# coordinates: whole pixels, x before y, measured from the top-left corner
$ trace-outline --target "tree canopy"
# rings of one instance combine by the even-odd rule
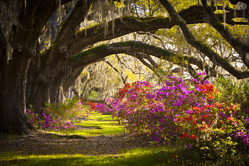
[[[0,132],[11,132],[19,134],[26,133],[32,128],[26,117],[26,105],[32,104],[37,113],[41,113],[41,109],[50,97],[52,103],[57,101],[58,89],[63,82],[64,92],[71,86],[86,67],[92,64],[103,60],[118,73],[123,83],[128,79],[122,74],[121,70],[116,68],[108,61],[102,58],[112,55],[127,54],[137,59],[155,73],[160,66],[155,58],[158,58],[181,67],[194,78],[198,70],[205,70],[208,74],[207,79],[228,73],[238,79],[245,79],[249,77],[249,41],[248,34],[249,2],[244,0],[204,0],[188,1],[158,0],[154,1],[132,0],[109,1],[99,0],[13,0],[9,1],[0,0],[1,11],[0,50]]]

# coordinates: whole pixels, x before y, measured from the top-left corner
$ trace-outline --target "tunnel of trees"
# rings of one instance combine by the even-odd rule
[[[1,27],[0,32],[0,133],[28,134],[33,127],[28,121],[25,108],[32,104],[34,110],[40,114],[45,102],[58,103],[61,92],[66,92],[70,89],[74,89],[75,93],[80,93],[73,87],[80,76],[81,81],[87,84],[86,76],[81,76],[84,69],[90,69],[89,73],[93,78],[97,71],[93,70],[100,67],[95,62],[103,62],[114,70],[122,83],[126,83],[128,75],[123,72],[122,68],[118,68],[107,58],[113,55],[118,64],[123,64],[124,68],[130,68],[124,61],[132,61],[134,67],[138,63],[151,70],[155,75],[159,75],[160,69],[164,67],[158,60],[164,60],[167,64],[179,66],[180,70],[187,72],[191,77],[195,77],[198,70],[207,72],[207,79],[228,74],[240,80],[249,78],[249,38],[248,34],[249,2],[245,0],[196,0],[192,1],[176,0],[123,0],[117,1],[89,0],[0,0],[1,13],[0,20]],[[130,67],[132,72],[141,75],[141,67],[136,71]],[[101,91],[102,87],[95,87],[94,91]],[[129,55],[128,58],[119,55]],[[102,79],[108,79],[108,74]]]

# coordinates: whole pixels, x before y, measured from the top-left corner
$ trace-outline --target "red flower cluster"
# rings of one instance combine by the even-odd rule
[[[89,106],[90,104],[90,106],[92,110],[96,110],[96,109],[95,105],[97,105],[91,102],[86,102],[81,99],[80,100],[80,101],[82,104],[87,103]]]
[[[181,139],[182,139],[186,137],[186,138],[190,138],[196,140],[197,138],[198,137],[192,134],[191,136],[186,133],[183,133],[181,137]]]
[[[211,100],[213,100],[213,95],[212,95],[215,91],[215,86],[210,84],[204,84],[206,85],[200,84],[199,87],[204,90],[201,91],[202,94],[204,94],[208,95],[208,99]]]
[[[124,98],[125,94],[127,93],[129,88],[131,88],[131,85],[128,83],[126,83],[124,87],[125,88],[120,88],[118,93],[117,94],[117,98],[120,99]]]
[[[87,102],[90,106],[92,110],[96,110],[96,108],[95,105],[97,105],[91,102]]]
[[[135,85],[140,83],[136,82],[133,82],[131,86],[129,83],[126,83],[124,87],[125,88],[120,88],[118,93],[116,94],[116,98],[121,99],[123,99],[126,94],[127,94],[128,90],[132,87],[134,88]],[[149,90],[149,88],[147,88],[152,86],[148,83],[150,82],[146,82],[144,83],[148,85],[143,86],[139,86],[141,87],[135,89],[136,92],[140,93],[141,89],[143,91],[145,91]]]

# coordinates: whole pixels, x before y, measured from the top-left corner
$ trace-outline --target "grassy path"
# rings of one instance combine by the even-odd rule
[[[113,120],[110,115],[101,115],[96,113],[92,113],[89,119],[78,119],[72,120],[72,123],[78,126],[75,132],[58,132],[60,131],[47,132],[35,131],[29,136],[1,136],[0,141],[0,165],[64,165],[81,165],[94,166],[98,165],[102,166],[106,165],[131,166],[137,166],[141,165],[145,166],[160,165],[175,165],[166,159],[172,157],[172,151],[168,151],[167,153],[161,153],[167,151],[165,148],[156,147],[149,144],[144,138],[132,137],[124,134],[124,127],[118,125],[118,122]]]

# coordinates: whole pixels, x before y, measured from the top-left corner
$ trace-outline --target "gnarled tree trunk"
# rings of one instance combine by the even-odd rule
[[[26,115],[26,107],[25,98],[26,82],[28,66],[30,61],[30,57],[24,56],[29,53],[24,51],[20,52],[14,49],[11,60],[7,61],[7,55],[5,55],[1,65],[2,71],[0,81],[0,132],[6,133],[21,134],[29,134],[28,129],[33,129],[33,126],[30,124]]]
[[[59,102],[59,93],[62,85],[62,81],[63,79],[67,74],[66,72],[61,70],[61,71],[58,72],[56,76],[53,80],[51,84],[50,85],[50,100],[52,104],[55,104]]]

